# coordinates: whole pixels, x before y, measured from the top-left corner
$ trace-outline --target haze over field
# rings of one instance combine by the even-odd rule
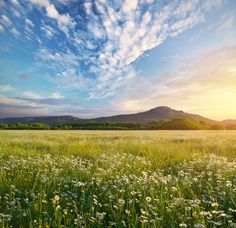
[[[71,115],[83,118],[90,118],[128,113],[142,112],[158,106],[169,106],[175,109],[198,114],[208,118],[217,120],[230,119],[236,119],[236,0],[190,0],[186,1],[142,0],[92,0],[0,0],[0,117],[9,117],[55,115]]]

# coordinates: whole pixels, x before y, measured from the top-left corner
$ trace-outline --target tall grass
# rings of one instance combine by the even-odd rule
[[[0,136],[0,226],[7,227],[148,227],[236,227],[236,132],[218,131],[1,131]]]

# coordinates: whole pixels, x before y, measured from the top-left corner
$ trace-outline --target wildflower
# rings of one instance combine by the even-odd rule
[[[66,215],[68,214],[68,210],[66,209],[63,210],[65,216]]]
[[[185,207],[186,212],[187,211],[190,211],[191,209],[191,207]]]
[[[146,197],[146,200],[148,203],[151,202],[151,197]]]
[[[59,201],[60,199],[61,198],[57,195],[55,195],[54,199],[56,200],[54,201]]]
[[[126,214],[128,214],[129,216],[130,212],[128,209],[127,209],[125,210]]]
[[[148,215],[148,212],[144,211],[146,210],[141,209],[141,214],[144,215]]]
[[[15,185],[11,185],[11,189],[15,189]]]
[[[103,219],[105,214],[107,214],[105,212],[101,213],[100,212],[96,212],[96,217],[98,220],[102,220]]]
[[[194,224],[194,226],[192,227],[197,228],[205,228],[205,225],[201,224]]]
[[[187,224],[183,223],[179,224],[179,227],[187,227]]]
[[[126,202],[122,199],[119,199],[118,201],[120,205],[124,205],[125,203]]]
[[[219,205],[219,204],[215,202],[210,205],[213,207],[218,207]]]
[[[172,187],[172,191],[175,192],[177,191],[177,188],[176,187]]]
[[[80,181],[76,183],[75,186],[78,187],[83,187],[87,184],[82,182],[80,182]]]

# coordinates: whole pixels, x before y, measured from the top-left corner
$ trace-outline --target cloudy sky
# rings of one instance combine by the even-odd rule
[[[199,114],[218,120],[236,117],[236,0],[86,0],[0,0],[0,117],[19,116],[60,115],[72,115],[84,118],[142,111],[159,106],[168,106],[176,109]]]

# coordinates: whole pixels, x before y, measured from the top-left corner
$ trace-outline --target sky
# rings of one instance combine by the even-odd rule
[[[158,106],[165,106],[191,113],[196,113],[215,120],[236,119],[236,0],[230,0],[86,0],[0,0],[0,117],[66,115],[71,115],[83,118],[87,118],[145,111]]]

